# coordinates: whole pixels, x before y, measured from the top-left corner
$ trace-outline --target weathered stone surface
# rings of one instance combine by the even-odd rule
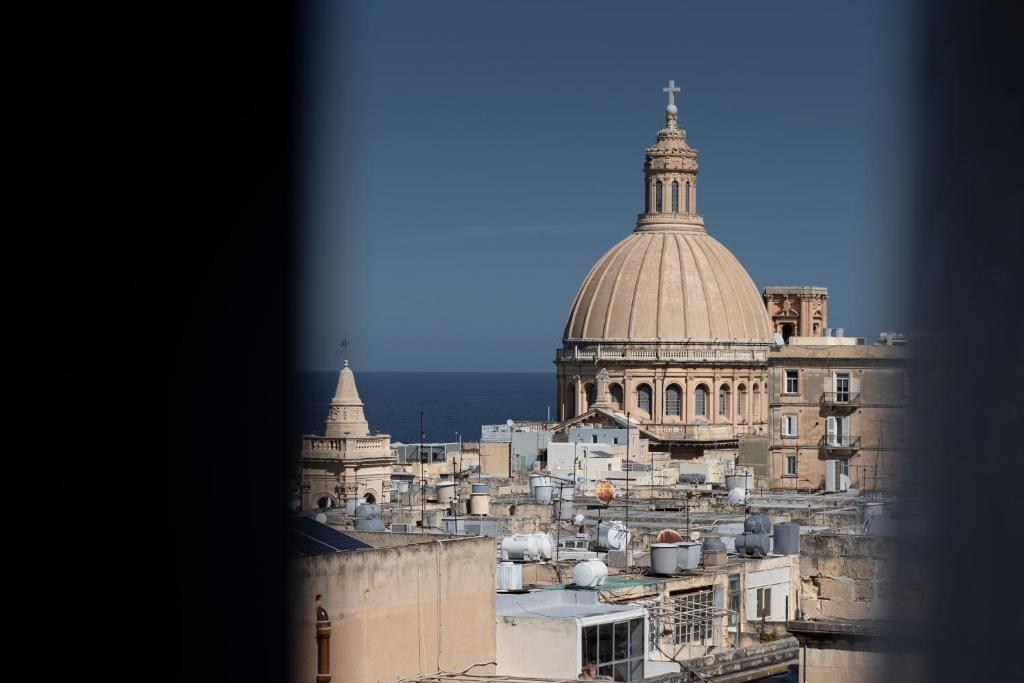
[[[822,618],[828,619],[849,620],[859,620],[871,618],[871,611],[870,607],[871,603],[840,600],[821,600],[821,610]]]
[[[854,579],[854,599],[858,601],[870,601],[875,599],[875,585],[873,581],[869,579]]]
[[[821,577],[819,581],[819,596],[823,599],[831,601],[839,600],[844,601],[852,601],[854,598],[854,587],[853,580],[844,578],[837,578]]]

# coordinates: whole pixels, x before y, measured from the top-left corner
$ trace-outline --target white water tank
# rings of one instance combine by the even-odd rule
[[[535,503],[542,505],[550,503],[552,498],[552,487],[549,485],[544,485],[538,484],[533,490]]]
[[[553,552],[553,544],[549,534],[543,533],[535,533],[531,534],[517,534],[503,538],[501,545],[501,556],[503,560],[522,560],[526,561],[544,559],[551,559]]]
[[[489,493],[471,493],[469,504],[469,513],[475,515],[489,515],[489,505],[490,497]]]
[[[499,591],[522,590],[522,566],[511,562],[505,561],[498,564],[496,574],[496,586]]]
[[[573,581],[576,586],[590,588],[604,585],[608,574],[607,566],[603,562],[596,560],[587,560],[577,564],[572,570]]]
[[[728,495],[728,503],[731,505],[741,505],[745,502],[746,496],[746,488],[732,488]]]
[[[630,537],[630,533],[621,521],[600,522],[598,533],[598,543],[599,547],[605,550],[622,550],[627,547]]]
[[[454,499],[455,489],[455,483],[451,481],[440,481],[436,486],[437,501],[440,503],[449,503]]]

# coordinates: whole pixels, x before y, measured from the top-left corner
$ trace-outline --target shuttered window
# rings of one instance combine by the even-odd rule
[[[671,385],[666,389],[665,410],[666,415],[671,416],[681,416],[681,389],[676,385]]]

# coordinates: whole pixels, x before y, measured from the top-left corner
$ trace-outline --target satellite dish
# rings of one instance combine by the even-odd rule
[[[728,495],[728,502],[732,505],[742,505],[746,498],[746,489],[738,487],[731,490]]]
[[[511,419],[507,419],[506,424],[506,425],[510,427],[515,425],[514,420],[510,418]]]
[[[579,526],[583,524],[585,520],[585,519],[584,515],[580,514],[576,514],[574,518],[574,525]]]
[[[697,541],[700,537],[700,532],[698,531],[692,531],[689,535],[690,540],[693,541]]]
[[[595,487],[595,495],[598,501],[599,501],[606,505],[610,503],[615,497],[615,489],[609,480],[600,480]]]
[[[316,514],[314,519],[318,522],[323,524],[327,524],[327,518],[326,514],[321,512]]]

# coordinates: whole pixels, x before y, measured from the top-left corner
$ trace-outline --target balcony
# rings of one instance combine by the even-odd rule
[[[851,412],[855,410],[860,406],[861,398],[859,393],[847,392],[825,392],[821,395],[820,402],[824,407],[837,412]]]
[[[819,448],[822,453],[831,456],[843,456],[852,455],[860,450],[861,446],[861,437],[847,434],[828,434],[821,437],[819,441]]]

